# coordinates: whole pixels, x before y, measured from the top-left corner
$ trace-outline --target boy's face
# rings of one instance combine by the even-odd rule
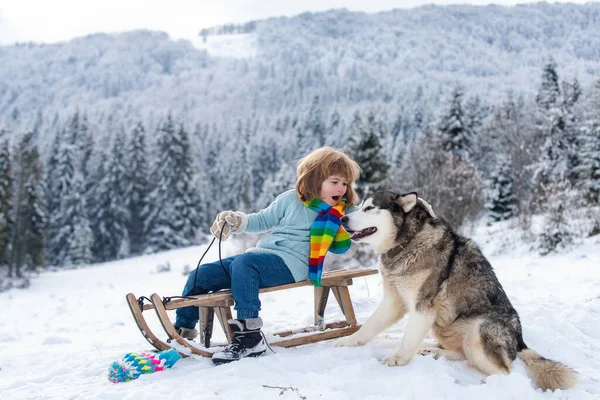
[[[335,174],[330,176],[322,183],[319,195],[319,199],[323,200],[330,206],[335,206],[338,202],[345,194],[347,190],[348,184],[348,180],[344,177],[340,175]]]

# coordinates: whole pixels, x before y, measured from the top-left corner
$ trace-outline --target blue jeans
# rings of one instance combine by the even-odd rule
[[[246,253],[226,258],[222,260],[224,266],[230,276],[227,276],[218,260],[214,262],[201,265],[190,273],[182,294],[184,296],[189,296],[213,292],[223,289],[231,289],[235,304],[238,319],[246,319],[258,317],[261,304],[259,297],[259,288],[270,287],[294,282],[293,276],[284,262],[279,256],[268,254],[257,254]],[[198,307],[191,306],[177,309],[175,327],[193,329],[199,320],[199,312]]]

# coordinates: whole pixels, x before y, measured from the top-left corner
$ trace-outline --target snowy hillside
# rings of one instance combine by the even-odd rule
[[[31,289],[0,293],[2,308],[0,315],[0,391],[3,399],[297,399],[301,395],[308,399],[391,399],[406,398],[431,399],[598,399],[600,393],[600,237],[589,238],[567,253],[540,258],[519,244],[518,234],[502,225],[476,230],[475,237],[491,260],[502,284],[521,317],[526,343],[543,355],[574,367],[580,373],[580,384],[570,391],[550,393],[533,389],[521,362],[516,360],[510,376],[491,376],[482,384],[483,375],[467,367],[466,363],[416,356],[407,367],[390,368],[382,365],[381,360],[395,350],[405,325],[404,320],[366,346],[359,348],[333,348],[331,341],[289,349],[276,349],[276,354],[216,367],[208,359],[193,357],[179,361],[172,370],[145,376],[134,382],[112,385],[106,378],[107,367],[128,352],[151,350],[135,326],[124,299],[125,293],[174,295],[179,293],[185,280],[182,272],[186,266],[194,267],[205,247],[201,246],[71,270],[44,274],[33,280]],[[308,287],[262,295],[265,333],[308,325],[312,319],[312,289]],[[350,289],[359,321],[364,321],[376,307],[381,296],[380,277],[374,276],[357,280]],[[325,314],[333,320],[342,317],[333,301]],[[169,262],[171,272],[157,272],[157,266]],[[299,393],[271,388],[265,386],[295,387]],[[216,341],[223,339],[220,329],[215,329]],[[217,253],[214,247],[207,257],[216,259]],[[160,332],[156,322],[151,327]]]
[[[358,109],[377,109],[392,115],[405,105],[410,111],[416,104],[431,113],[455,85],[464,85],[469,96],[478,94],[494,104],[510,89],[530,97],[537,91],[542,67],[551,59],[555,60],[563,77],[569,81],[577,78],[585,88],[600,71],[600,6],[597,2],[583,5],[541,3],[517,7],[431,6],[370,14],[340,10],[256,21],[255,32],[250,34],[208,35],[205,43],[200,36],[192,43],[183,40],[173,41],[165,33],[137,31],[114,35],[96,34],[53,45],[22,44],[0,47],[0,127],[19,135],[34,128],[44,136],[55,134],[56,121],[63,121],[78,108],[87,114],[91,124],[130,125],[140,119],[148,126],[153,126],[170,110],[189,126],[208,123],[221,127],[236,119],[272,120],[290,113],[296,114],[308,110],[315,97],[319,96],[325,116],[336,108],[346,120]]]

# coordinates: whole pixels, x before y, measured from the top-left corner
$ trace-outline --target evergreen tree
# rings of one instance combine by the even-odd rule
[[[401,170],[404,172],[396,177],[394,183],[399,190],[416,191],[420,197],[426,200],[431,204],[437,215],[448,221],[454,229],[458,230],[468,222],[473,221],[480,215],[483,208],[481,173],[472,161],[447,152],[442,147],[440,133],[437,129],[430,129],[417,139],[407,155]]]
[[[563,102],[562,107],[564,115],[565,125],[564,131],[566,148],[566,178],[570,181],[572,185],[577,185],[578,175],[576,171],[578,167],[582,163],[581,152],[585,139],[585,132],[582,126],[583,124],[582,106],[580,101],[582,90],[576,78],[572,83],[566,82],[562,83]]]
[[[125,196],[126,178],[126,167],[124,154],[125,148],[125,140],[123,131],[119,131],[114,138],[112,146],[111,157],[104,160],[104,166],[105,174],[98,183],[95,193],[96,204],[92,214],[92,228],[94,237],[92,250],[96,261],[105,261],[123,258],[129,254],[130,248],[128,230],[129,213]]]
[[[124,197],[127,202],[129,218],[128,225],[128,233],[131,245],[131,254],[138,254],[142,252],[145,246],[145,236],[143,211],[146,207],[150,186],[149,181],[145,130],[141,123],[138,123],[134,129],[131,135],[127,150],[128,157],[126,173],[126,184]]]
[[[344,122],[340,114],[337,110],[334,110],[330,118],[330,122],[325,139],[325,145],[335,148],[343,148],[344,146],[347,135]]]
[[[565,204],[569,204],[570,185],[568,181],[563,181],[556,183],[552,183],[548,192],[551,196],[545,204],[543,209],[545,217],[542,233],[539,238],[540,242],[539,249],[541,255],[546,255],[561,248],[565,248],[573,242],[573,234],[569,226],[565,213]]]
[[[256,155],[253,159],[253,172],[252,172],[254,187],[254,194],[252,198],[253,200],[250,206],[256,206],[255,198],[259,197],[262,192],[266,180],[279,170],[281,166],[281,161],[279,144],[276,138],[271,134],[258,137],[258,144],[255,149]]]
[[[66,129],[66,138],[67,142],[74,146],[78,147],[80,140],[80,120],[79,111],[77,110],[69,120]],[[73,149],[78,153],[79,148]]]
[[[536,131],[538,138],[543,142],[540,158],[536,166],[534,176],[539,192],[540,202],[544,203],[549,195],[547,192],[551,186],[556,188],[554,184],[565,178],[567,173],[568,140],[565,133],[566,124],[563,106],[563,99],[559,84],[558,74],[555,65],[552,61],[544,67],[540,89],[536,98],[537,109],[536,114]]]
[[[600,80],[598,80],[594,87],[589,100],[584,122],[581,131],[579,159],[580,163],[573,169],[576,176],[577,187],[581,189],[586,203],[593,206],[600,204]]]
[[[307,118],[305,126],[305,136],[313,138],[315,143],[316,147],[321,147],[325,144],[326,128],[325,124],[323,120],[321,106],[319,100],[319,96],[314,96]]]
[[[402,159],[406,149],[407,139],[407,133],[409,124],[404,107],[400,107],[398,114],[395,119],[390,131],[390,137],[392,145],[392,151],[390,160],[392,165],[398,165]]]
[[[276,198],[278,196],[288,190],[293,189],[297,178],[296,169],[292,163],[284,162],[281,166],[279,171],[269,174],[267,179],[264,182],[261,194],[256,203],[256,207],[261,209],[269,206]]]
[[[50,156],[46,166],[46,194],[48,211],[48,215],[50,216],[48,237],[53,237],[54,235],[52,230],[54,226],[51,218],[59,212],[61,191],[60,193],[60,181],[59,168],[62,140],[62,135],[60,130],[57,130],[51,145]]]
[[[90,131],[88,119],[86,114],[84,114],[79,124],[79,130],[78,141],[77,145],[79,149],[80,155],[81,167],[81,171],[84,184],[86,186],[89,179],[90,169],[90,161],[93,153],[94,147],[94,140],[91,131]],[[87,187],[86,190],[87,193]]]
[[[214,194],[223,192],[223,184],[228,168],[227,163],[229,158],[223,157],[224,145],[222,141],[222,135],[219,135],[216,127],[213,131],[212,140],[206,142],[204,146],[205,156],[202,169],[206,179],[206,193]],[[204,216],[206,221],[212,221],[218,213],[224,209],[222,201],[222,196],[214,195],[204,196],[205,202],[205,212]]]
[[[94,261],[101,261],[109,257],[106,250],[110,245],[103,240],[108,234],[106,230],[108,225],[106,222],[106,208],[110,202],[110,197],[107,173],[109,167],[109,163],[107,153],[104,149],[99,148],[99,155],[100,160],[96,169],[91,171],[90,182],[94,182],[89,187],[87,198],[86,207],[93,238],[92,245],[92,253]]]
[[[176,164],[174,171],[176,174],[176,180],[173,184],[175,190],[173,191],[176,215],[180,220],[176,227],[184,239],[190,244],[196,243],[196,236],[200,227],[205,225],[201,217],[204,212],[202,205],[201,197],[194,186],[195,176],[193,168],[192,151],[189,135],[181,123],[177,132],[176,141],[177,147],[174,153]],[[250,181],[246,189],[251,193],[252,182]]]
[[[33,133],[28,133],[22,139],[19,146],[18,161],[18,176],[16,180],[16,213],[15,218],[17,222],[13,234],[12,263],[18,270],[22,267],[31,268],[45,266],[45,238],[47,218],[44,196],[43,177],[42,168],[37,147],[33,139]]]
[[[505,160],[500,162],[497,168],[491,176],[491,186],[489,191],[488,200],[486,207],[491,220],[496,221],[500,221],[508,219],[516,215],[516,197],[513,190],[513,180],[510,168],[510,164]]]
[[[6,132],[0,129],[0,265],[4,265],[8,263],[8,257],[10,246],[10,232],[12,224],[11,216],[12,214],[12,195],[13,187],[12,164],[9,142]],[[10,276],[13,276],[13,271],[10,271]]]
[[[361,175],[355,186],[357,193],[362,200],[372,193],[383,188],[390,166],[386,161],[382,150],[381,139],[384,135],[383,128],[373,112],[368,112],[366,124],[363,125],[359,114],[355,113],[352,125],[352,135],[349,140],[348,147],[348,153],[358,164],[362,170]]]
[[[146,251],[151,252],[176,248],[191,245],[195,240],[197,229],[205,222],[200,220],[199,215],[200,197],[193,186],[194,178],[192,167],[191,151],[188,133],[181,124],[177,129],[170,114],[160,128],[158,146],[161,151],[155,174],[157,185],[150,195],[148,209],[147,231],[149,235]]]
[[[92,252],[93,240],[93,235],[87,215],[85,202],[83,177],[80,173],[76,173],[73,182],[72,191],[65,201],[66,205],[66,209],[69,217],[66,219],[72,221],[71,226],[71,239],[69,242],[68,254],[66,258],[69,265],[79,265],[90,264],[93,260]]]
[[[231,153],[237,156],[230,158],[230,167],[228,174],[229,189],[225,192],[230,198],[234,204],[232,208],[248,211],[252,205],[254,197],[253,189],[254,185],[253,181],[254,177],[252,171],[253,158],[252,154],[254,150],[251,141],[252,133],[251,122],[249,119],[244,130],[240,121],[238,125],[237,132],[235,136],[241,140],[235,142]]]
[[[314,150],[319,147],[318,145],[319,141],[313,134],[313,132],[306,129],[305,124],[297,123],[291,128],[295,130],[296,134],[293,146],[293,159],[299,159],[303,157]]]
[[[460,88],[455,88],[452,93],[450,102],[448,109],[442,117],[438,125],[441,136],[441,143],[444,150],[453,154],[461,158],[465,158],[469,157],[472,151],[472,138],[473,134],[472,127],[474,121],[468,119],[463,109],[462,103],[463,93]]]
[[[73,152],[73,146],[68,143],[63,143],[60,147],[58,158],[58,165],[55,173],[58,180],[55,184],[55,188],[57,199],[57,203],[56,210],[50,216],[49,225],[49,247],[48,256],[51,264],[59,266],[66,265],[71,261],[68,258],[70,242],[73,230],[72,219],[67,206],[69,197],[73,195],[73,180],[75,173],[74,166],[76,162]]]

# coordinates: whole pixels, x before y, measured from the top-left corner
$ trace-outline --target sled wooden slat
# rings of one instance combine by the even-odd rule
[[[283,347],[288,348],[321,341],[350,335],[355,332],[360,328],[360,325],[351,326],[327,331],[320,332],[305,336],[278,341],[269,344],[272,346],[277,347]]]
[[[280,332],[271,334],[274,336],[282,338],[303,333],[317,332],[319,331],[331,329],[337,329],[347,327],[348,325],[346,321],[337,321],[339,322],[328,323],[321,329],[317,326],[312,326],[304,328],[285,331]]]

